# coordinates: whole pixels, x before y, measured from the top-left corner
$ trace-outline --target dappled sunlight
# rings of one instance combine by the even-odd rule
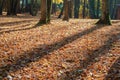
[[[19,79],[17,78],[23,79],[28,78],[26,77],[33,79],[48,79],[46,78],[53,79],[58,79],[65,78],[69,76],[69,78],[74,78],[79,76],[79,71],[76,77],[74,71],[81,69],[82,71],[83,67],[87,69],[88,67],[91,63],[95,63],[94,60],[95,59],[101,55],[101,56],[105,54],[106,54],[104,49],[108,49],[110,46],[112,41],[113,43],[114,41],[113,37],[116,37],[117,35],[119,27],[100,25],[93,25],[94,21],[93,21],[88,20],[88,22],[77,20],[76,21],[72,20],[69,22],[63,22],[63,23],[59,20],[55,21],[53,20],[50,25],[45,25],[31,29],[19,31],[19,30],[14,32],[6,33],[0,35],[1,36],[0,40],[2,44],[0,44],[1,48],[0,53],[5,53],[4,54],[0,54],[1,58],[0,71],[3,73],[0,73],[5,79],[7,76],[11,76],[15,79]],[[55,24],[59,21],[61,23]],[[17,25],[15,24],[14,24],[12,25]],[[72,74],[73,76],[70,75]],[[90,21],[90,25],[89,22]]]

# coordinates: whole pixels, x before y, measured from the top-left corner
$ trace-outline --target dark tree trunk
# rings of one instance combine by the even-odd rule
[[[79,12],[80,4],[80,0],[74,0],[74,18],[79,18]]]
[[[113,7],[113,0],[109,0],[109,8],[110,16],[112,19],[112,15]]]
[[[28,4],[28,0],[25,0],[25,12],[29,12]]]
[[[95,17],[96,19],[95,10],[95,0],[89,0],[89,10],[90,18],[94,19]]]
[[[69,17],[72,18],[73,18],[74,6],[74,0],[70,0],[69,3]]]
[[[0,15],[2,15],[3,8],[4,2],[4,0],[0,0]]]
[[[47,23],[50,23],[51,16],[52,4],[52,0],[47,0]]]
[[[112,18],[115,19],[116,19],[116,14],[117,6],[116,8],[117,0],[114,0],[114,4],[113,2],[114,6],[112,14]]]
[[[10,0],[6,2],[8,3],[7,6],[8,4],[7,11],[7,15],[17,15],[18,3],[19,5],[20,0]]]
[[[97,0],[97,7],[96,18],[99,18],[100,10],[100,0]]]
[[[30,13],[32,16],[36,16],[38,12],[38,7],[37,0],[31,0],[30,9]]]
[[[83,9],[82,13],[84,14],[82,14],[84,19],[86,16],[86,0],[84,0]]]

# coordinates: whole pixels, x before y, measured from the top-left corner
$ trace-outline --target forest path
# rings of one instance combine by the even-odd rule
[[[69,21],[71,22],[64,22],[61,20],[52,20],[51,24],[44,25],[39,27],[34,27],[39,20],[40,19],[34,18],[28,18],[30,19],[23,18],[19,19],[19,18],[12,19],[8,18],[2,18],[4,19],[0,19],[1,23],[0,24],[0,73],[0,79],[12,78],[14,80],[27,80],[25,79],[31,80],[29,79],[38,80],[104,80],[102,79],[111,80],[119,80],[120,76],[120,65],[120,26],[120,21],[113,21],[113,26],[98,25],[94,25],[94,23],[98,20],[82,19],[73,19]],[[8,23],[4,21],[8,20],[10,20]]]

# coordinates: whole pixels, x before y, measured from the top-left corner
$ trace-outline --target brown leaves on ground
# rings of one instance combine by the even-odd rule
[[[37,18],[21,18],[4,17],[0,18],[0,72],[0,79],[5,80],[9,79],[10,80],[64,80],[104,80],[102,79],[111,80],[119,80],[120,78],[120,27],[120,22],[118,21],[113,21],[113,25],[111,26],[99,25],[95,25],[93,24],[97,21],[96,20],[82,19],[74,20],[70,20],[70,22],[64,22],[60,20],[52,20],[51,24],[43,25],[44,26],[32,27],[40,20]]]

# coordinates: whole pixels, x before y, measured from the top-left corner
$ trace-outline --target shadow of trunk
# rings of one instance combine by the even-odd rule
[[[109,70],[107,75],[104,80],[120,80],[120,56],[114,63],[111,67],[110,70]]]
[[[23,68],[24,67],[28,66],[29,63],[37,61],[43,57],[43,56],[48,55],[49,55],[50,52],[54,52],[53,51],[58,49],[65,45],[70,43],[79,38],[85,35],[87,35],[94,31],[103,27],[106,27],[102,25],[97,25],[91,28],[76,34],[63,39],[63,40],[57,42],[49,45],[41,45],[37,48],[31,50],[33,51],[27,52],[25,52],[20,58],[16,58],[14,63],[13,61],[12,63],[5,66],[0,66],[0,74],[2,77],[2,79],[7,76],[10,72],[13,72]],[[90,60],[88,56],[87,60]],[[97,49],[96,52],[98,52]],[[110,42],[106,43],[107,44]],[[83,61],[86,62],[88,61]],[[106,47],[105,45],[104,47]],[[97,58],[97,55],[96,56]]]
[[[83,69],[87,69],[87,68],[89,65],[95,63],[96,61],[97,63],[96,58],[100,58],[99,57],[104,55],[113,47],[112,44],[114,42],[118,40],[119,38],[120,40],[120,33],[116,34],[115,34],[111,36],[108,40],[104,42],[105,44],[97,49],[93,51],[86,55],[87,58],[85,60],[81,60],[80,63],[80,67],[74,70],[68,71],[62,74],[61,74],[60,78],[63,80],[75,80],[77,77],[82,76],[80,75],[84,72]],[[114,80],[113,78],[112,80]]]

